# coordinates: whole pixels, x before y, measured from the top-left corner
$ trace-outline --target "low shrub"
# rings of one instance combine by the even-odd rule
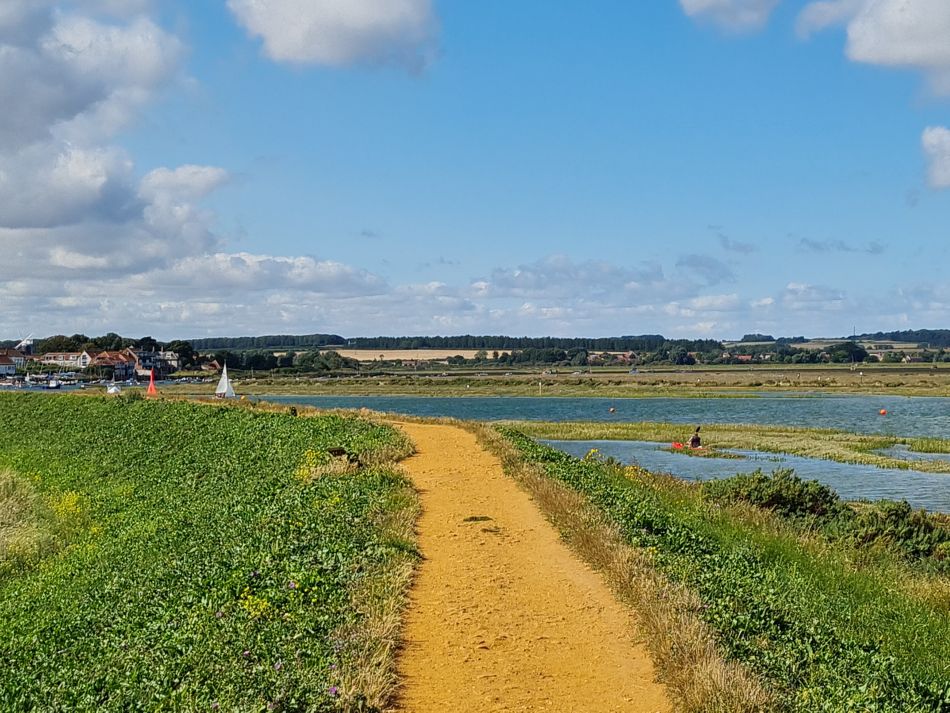
[[[785,517],[810,518],[825,520],[839,514],[844,508],[837,494],[830,488],[815,480],[806,481],[795,475],[793,469],[783,468],[766,475],[760,468],[749,474],[739,474],[730,478],[705,482],[702,487],[706,497],[716,502],[746,502],[758,507],[774,511]]]

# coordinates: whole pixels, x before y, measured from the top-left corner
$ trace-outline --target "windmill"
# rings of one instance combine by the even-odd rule
[[[23,339],[16,345],[15,349],[23,354],[28,356],[33,354],[33,346],[34,342],[32,333]]]

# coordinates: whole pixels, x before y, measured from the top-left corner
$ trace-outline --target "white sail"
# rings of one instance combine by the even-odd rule
[[[224,364],[223,372],[215,391],[215,398],[237,398],[227,374],[227,368]]]

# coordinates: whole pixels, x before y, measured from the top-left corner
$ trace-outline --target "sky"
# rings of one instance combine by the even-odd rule
[[[881,330],[950,327],[950,4],[944,0],[320,0],[0,0],[0,338],[80,333],[173,338],[319,332],[346,336],[482,334],[592,336],[658,333],[677,338],[735,338],[754,332],[785,336],[839,336]]]

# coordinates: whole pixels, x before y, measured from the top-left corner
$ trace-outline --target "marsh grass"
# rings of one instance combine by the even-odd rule
[[[774,697],[760,680],[740,663],[725,660],[718,649],[712,629],[698,617],[702,607],[698,598],[685,587],[673,583],[655,568],[648,552],[625,543],[619,529],[611,523],[580,494],[545,476],[541,469],[524,461],[510,443],[491,427],[469,423],[483,445],[499,457],[507,474],[518,482],[530,493],[544,513],[560,531],[565,541],[586,561],[603,575],[618,597],[634,610],[640,626],[643,642],[650,652],[660,680],[666,684],[678,710],[687,713],[711,713],[771,711],[775,709]],[[668,485],[675,493],[678,485],[671,480]]]
[[[55,524],[56,516],[35,491],[31,483],[8,469],[0,469],[0,579],[55,550],[58,542]]]
[[[384,538],[396,550],[385,566],[374,567],[366,572],[359,585],[352,590],[350,600],[352,609],[358,614],[358,625],[355,619],[336,630],[332,637],[340,643],[342,656],[336,679],[340,693],[340,702],[345,710],[381,710],[391,703],[399,682],[395,660],[401,641],[400,636],[408,593],[419,557],[416,544],[415,523],[420,512],[419,500],[408,481],[403,481],[376,510],[373,518]]]
[[[912,450],[919,452],[950,452],[950,439],[911,439],[892,436],[865,435],[833,430],[741,424],[703,424],[703,441],[715,450],[729,448],[785,454],[893,469],[910,469],[928,472],[950,473],[950,460],[906,460],[882,455],[875,452],[899,444],[908,444]],[[689,427],[679,424],[656,422],[643,422],[618,424],[583,422],[511,422],[507,424],[532,437],[556,440],[638,440],[665,443],[688,440]],[[681,454],[685,449],[673,451]]]

